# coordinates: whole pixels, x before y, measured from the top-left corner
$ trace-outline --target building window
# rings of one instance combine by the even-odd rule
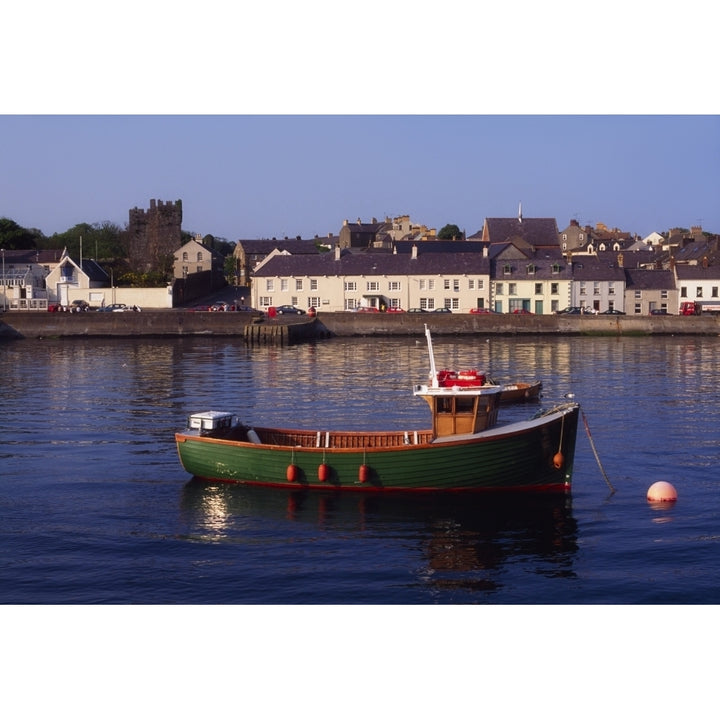
[[[475,281],[472,279],[468,279],[468,288],[469,290],[473,290],[475,287]]]
[[[203,262],[203,256],[202,252],[198,252],[196,257],[196,261],[199,262]]]
[[[459,292],[460,290],[460,283],[459,279],[454,279],[453,282],[453,291],[455,292]]]
[[[203,267],[199,265],[196,268],[196,272],[201,273],[199,272],[203,272]]]
[[[579,294],[583,296],[586,295],[586,283],[583,281],[580,282],[580,287]]]
[[[642,307],[640,303],[636,303],[634,306],[634,314],[641,314],[642,310]]]
[[[504,290],[503,283],[496,283],[495,290],[496,295],[502,295],[504,294]]]
[[[303,290],[303,280],[301,279],[296,279],[295,282],[295,287],[296,291],[298,291],[302,292]]]
[[[318,283],[317,279],[311,279],[310,282],[310,290],[315,292],[318,288]]]
[[[552,273],[555,274],[559,274],[561,271],[559,264],[555,263],[552,267]]]
[[[510,264],[505,264],[503,268],[503,274],[508,275],[512,274],[512,268]]]
[[[608,284],[608,295],[614,295],[615,293],[615,288],[614,283],[615,282],[611,281]]]
[[[559,284],[557,283],[551,283],[551,294],[556,296],[559,292]]]
[[[683,286],[680,290],[680,296],[684,298],[687,297],[687,288]]]
[[[711,291],[711,297],[714,298],[718,298],[718,286],[712,286]]]
[[[667,299],[668,297],[668,290],[664,290],[661,290],[660,296],[661,294],[661,299]]]
[[[527,269],[527,274],[530,275],[534,275],[536,270],[534,264],[529,264],[526,269]]]
[[[459,302],[458,298],[453,298],[449,299],[445,299],[445,307],[450,309],[455,310],[459,309]]]
[[[420,305],[421,309],[432,310],[435,308],[434,302],[434,298],[420,298]]]
[[[269,307],[273,305],[272,297],[270,296],[260,296],[259,301],[260,306],[263,307]]]
[[[534,288],[535,286],[535,291],[534,291],[536,295],[541,295],[543,291],[542,287],[542,283],[535,283]]]
[[[397,292],[401,291],[401,282],[399,281],[389,281],[388,284],[388,290],[391,292]]]
[[[347,292],[355,292],[357,289],[357,283],[354,281],[345,281],[344,284],[344,290]]]
[[[696,297],[698,298],[702,298],[703,296],[703,290],[702,286],[697,286],[696,289]]]
[[[281,279],[280,282],[280,291],[283,292],[287,292],[289,289],[288,280],[286,279]]]
[[[367,281],[367,291],[376,292],[380,291],[379,290],[379,282],[377,281]]]
[[[435,289],[435,280],[433,279],[429,279],[427,285],[427,289],[431,291]]]
[[[419,290],[424,291],[426,288],[426,281],[425,279],[421,279],[417,282],[419,282]]]
[[[274,280],[272,279],[266,279],[266,288],[265,288],[267,292],[274,292]]]
[[[600,295],[600,287],[599,282],[594,282],[593,285],[593,294],[596,295]]]
[[[517,284],[513,282],[508,284],[508,294],[511,295],[517,295]]]
[[[642,297],[642,293],[640,290],[636,290],[635,289],[634,294],[635,299],[639,299]]]
[[[317,308],[321,306],[321,301],[320,297],[316,296],[309,296],[307,302],[307,307],[313,307]]]
[[[188,252],[184,251],[182,255],[182,261],[187,262],[189,259]]]

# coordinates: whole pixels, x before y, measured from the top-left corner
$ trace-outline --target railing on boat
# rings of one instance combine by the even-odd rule
[[[337,432],[329,431],[288,431],[255,427],[255,430],[260,439],[261,443],[265,444],[307,448],[352,449],[395,447],[428,443],[432,441],[433,437],[431,430],[421,431]]]

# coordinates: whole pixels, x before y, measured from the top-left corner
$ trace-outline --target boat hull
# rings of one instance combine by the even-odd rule
[[[213,437],[187,432],[175,434],[181,463],[187,472],[200,479],[260,485],[363,491],[477,491],[502,490],[566,491],[570,489],[579,411],[579,404],[569,403],[525,421],[471,435],[386,447],[311,447],[242,441],[227,437]],[[382,437],[382,433],[358,433],[368,445]],[[259,437],[270,436],[272,429],[255,428]]]

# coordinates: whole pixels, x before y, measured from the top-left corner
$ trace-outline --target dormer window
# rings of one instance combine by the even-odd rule
[[[536,271],[536,267],[532,263],[528,265],[527,266],[526,270],[528,275],[534,275]]]
[[[552,266],[552,273],[554,274],[558,274],[561,272],[561,268],[559,264],[555,263]]]
[[[510,264],[505,264],[503,269],[503,273],[506,275],[510,275],[512,272],[512,268]]]

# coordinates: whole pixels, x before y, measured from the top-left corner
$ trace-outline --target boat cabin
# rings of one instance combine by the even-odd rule
[[[497,417],[501,391],[499,387],[487,386],[481,388],[437,387],[419,385],[414,388],[414,395],[424,398],[431,408],[433,437],[438,438],[475,433],[494,427],[497,422]]]

